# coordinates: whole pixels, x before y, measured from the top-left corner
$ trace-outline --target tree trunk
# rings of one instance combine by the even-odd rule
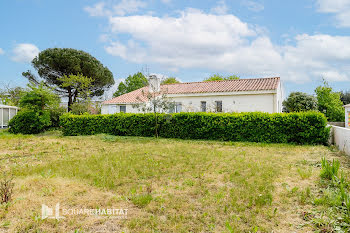
[[[73,102],[72,97],[72,93],[70,87],[68,90],[68,112],[72,111],[71,110],[71,106]]]

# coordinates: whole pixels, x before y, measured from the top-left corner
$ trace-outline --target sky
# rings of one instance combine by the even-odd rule
[[[183,82],[201,81],[213,74],[230,75],[234,74],[244,78],[281,77],[286,95],[294,90],[313,94],[316,87],[325,79],[337,91],[350,89],[350,0],[190,0],[62,0],[58,1],[48,0],[0,0],[0,85],[25,86],[28,81],[21,75],[23,71],[33,70],[30,62],[39,52],[49,48],[73,48],[86,51],[99,60],[111,70],[117,83],[131,74],[142,71],[176,77]]]

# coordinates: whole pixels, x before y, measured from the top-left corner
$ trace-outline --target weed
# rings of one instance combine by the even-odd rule
[[[147,194],[143,194],[132,196],[131,199],[132,203],[137,206],[141,208],[143,208],[147,206],[153,199],[152,195],[148,193]]]
[[[306,179],[310,178],[312,174],[312,170],[311,168],[305,169],[298,168],[297,171],[300,176],[303,180]]]
[[[3,179],[0,183],[0,193],[1,203],[8,203],[12,200],[13,190],[14,184],[12,176],[10,179],[6,174],[4,174]]]
[[[327,158],[322,158],[321,163],[322,167],[321,174],[320,173],[321,178],[331,180],[338,176],[338,172],[339,170],[340,164],[339,160],[334,160],[333,158],[333,162],[331,164],[325,159]]]

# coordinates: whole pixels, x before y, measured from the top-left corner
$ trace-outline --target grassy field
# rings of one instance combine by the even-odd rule
[[[348,175],[347,158],[327,147],[321,146],[303,146],[280,144],[239,143],[204,141],[192,141],[165,139],[126,137],[119,137],[106,135],[69,137],[62,137],[57,131],[37,136],[12,135],[5,132],[0,132],[0,165],[2,173],[14,176],[13,200],[9,203],[0,205],[0,231],[19,232],[253,232],[310,232],[323,229],[323,225],[318,226],[314,220],[318,218],[325,221],[323,216],[317,217],[327,207],[314,205],[313,200],[320,195],[320,161],[323,156],[328,159],[337,158],[342,162],[344,172]],[[96,216],[74,215],[61,220],[49,219],[41,220],[41,205],[55,206],[59,201],[61,208],[118,208],[128,209],[127,219],[120,219],[107,216]],[[311,211],[315,211],[311,218],[304,217]],[[326,222],[324,226],[331,224]]]

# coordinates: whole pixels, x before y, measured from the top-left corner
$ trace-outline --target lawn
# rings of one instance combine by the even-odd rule
[[[344,166],[348,164],[347,158],[325,146],[304,146],[281,144],[244,143],[182,140],[130,137],[119,137],[107,135],[64,137],[58,132],[50,132],[36,136],[12,135],[4,131],[0,133],[0,166],[3,173],[14,177],[13,201],[0,206],[0,231],[39,232],[269,232],[304,232],[322,229],[314,224],[314,219],[305,219],[305,213],[323,210],[313,205],[313,199],[320,194],[320,162],[322,157],[339,159]],[[41,220],[42,203],[53,208],[58,201],[62,208],[118,208],[127,209],[127,219],[120,219],[109,216],[97,216],[73,215],[60,220],[50,219]],[[349,168],[343,167],[346,175]]]

